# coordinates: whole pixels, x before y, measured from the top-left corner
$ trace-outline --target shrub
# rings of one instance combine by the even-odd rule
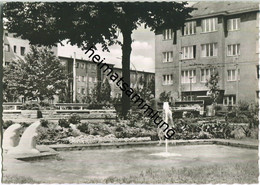
[[[68,120],[66,119],[59,119],[58,121],[58,125],[61,127],[66,128],[70,128],[70,124]]]
[[[23,122],[18,123],[23,127],[25,128],[29,126],[31,123]]]
[[[258,128],[254,128],[256,129],[251,129],[251,137],[254,139],[258,139],[259,137],[258,138],[259,132]]]
[[[215,108],[216,111],[221,111],[222,110],[222,106],[220,105],[216,105]]]
[[[35,103],[28,103],[26,104],[25,104],[21,106],[21,110],[39,110],[39,105]]]
[[[123,128],[119,126],[117,126],[115,130],[117,132],[122,132],[123,130]]]
[[[231,136],[236,139],[240,139],[246,137],[242,128],[237,128],[231,132]]]
[[[43,107],[50,107],[50,104],[47,102],[40,102],[39,105]]]
[[[8,121],[4,121],[3,124],[3,129],[6,129],[13,124],[15,123],[11,120],[6,120]]]
[[[79,125],[78,123],[77,129],[81,131],[79,132],[82,132],[87,134],[91,133],[89,131],[88,123],[80,123]]]
[[[94,135],[98,135],[103,136],[108,135],[113,133],[113,131],[109,126],[102,123],[95,123],[91,124],[88,124],[88,126],[89,134]]]
[[[249,109],[249,104],[245,101],[240,101],[238,104],[238,109],[241,111],[248,111]]]
[[[79,115],[75,114],[72,114],[68,120],[69,123],[74,124],[76,125],[80,123],[81,119]]]
[[[41,123],[42,128],[43,127],[47,127],[46,128],[50,126],[48,125],[54,124],[49,121],[44,119],[40,121]]]
[[[37,144],[48,144],[65,143],[64,139],[71,136],[74,136],[73,129],[68,128],[64,128],[60,127],[56,124],[51,122],[45,121],[45,127],[39,127],[38,131],[38,135],[36,140]]]
[[[212,135],[210,133],[202,131],[200,131],[198,137],[200,139],[208,139],[212,138]]]

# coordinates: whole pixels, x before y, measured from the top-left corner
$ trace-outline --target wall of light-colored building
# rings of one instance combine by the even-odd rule
[[[4,47],[4,53],[3,57],[5,62],[2,64],[5,65],[13,61],[13,60],[17,60],[21,59],[24,60],[24,56],[30,51],[30,44],[28,40],[23,39],[20,37],[15,37],[15,34],[11,33],[10,33],[6,30],[4,30],[4,34],[3,38],[4,42],[4,45],[9,45],[10,49],[10,51],[6,51]],[[52,47],[51,50],[54,54],[56,57],[57,55],[57,47]],[[21,51],[21,47],[23,47],[25,48],[24,55],[22,55]],[[14,48],[16,45],[16,51],[15,53]]]
[[[78,101],[81,102],[83,97],[85,97],[91,94],[94,87],[96,87],[97,83],[97,65],[90,61],[76,59],[76,63],[80,66],[76,68],[76,76],[85,76],[86,78],[85,82],[82,82],[82,77],[80,81],[76,80],[76,96]],[[138,81],[142,75],[143,79],[144,77],[144,82],[147,83],[151,80],[151,77],[154,77],[154,73],[152,73],[141,71],[131,71],[130,74],[131,84],[128,85],[133,85],[134,88],[137,85],[135,84],[140,85]],[[106,77],[108,79],[111,89],[111,96],[112,98],[121,97],[122,93],[121,89],[116,85],[117,81],[113,82],[113,81],[109,79],[109,77],[106,72],[104,73],[102,67],[101,72],[101,81],[104,82]],[[64,66],[67,73],[71,72],[71,74],[73,70],[72,68],[73,58],[61,57],[59,57],[61,61],[61,62]],[[122,76],[122,69],[120,68],[113,68],[113,72],[118,74],[119,76],[119,80]],[[71,81],[70,84],[70,91],[73,91],[73,85]],[[84,94],[82,94],[81,90],[82,88],[86,89]],[[85,64],[85,68],[81,68],[81,64]],[[113,67],[113,65],[109,63],[110,67]],[[78,92],[78,88],[80,88],[80,92]],[[89,80],[92,79],[91,81]]]
[[[163,36],[162,32],[158,31],[155,37],[155,78],[156,98],[158,99],[161,93],[165,91],[167,92],[171,91],[171,95],[173,99],[178,100],[179,98],[179,87],[181,87],[181,92],[189,92],[191,84],[193,93],[200,91],[206,91],[209,89],[205,86],[205,82],[200,82],[201,73],[201,69],[205,68],[209,68],[210,65],[218,70],[220,76],[219,85],[220,89],[224,90],[224,94],[228,95],[230,94],[237,95],[238,91],[238,100],[244,100],[250,102],[254,102],[257,100],[256,95],[258,88],[257,69],[259,53],[257,51],[257,44],[259,41],[259,25],[257,21],[257,11],[253,11],[251,12],[247,12],[235,14],[234,11],[231,16],[216,15],[212,17],[218,17],[217,31],[212,32],[202,33],[202,28],[200,24],[202,18],[195,19],[197,23],[196,30],[196,34],[190,35],[182,36],[181,30],[177,30],[177,43],[173,44],[173,39],[169,40],[163,40]],[[196,83],[192,83],[180,84],[180,72],[179,67],[181,61],[181,70],[192,69],[196,70]],[[207,43],[217,43],[218,49],[217,57],[201,57],[201,44],[205,44]],[[180,52],[182,46],[196,45],[196,59],[191,59],[181,60]],[[225,35],[225,19],[232,18],[236,17],[241,19],[240,25],[240,29],[236,31],[229,31]],[[236,69],[236,63],[238,63],[238,68],[240,71],[240,79],[238,82],[234,81],[234,82],[227,81],[227,69]],[[240,56],[227,56],[227,46],[230,44],[240,44]],[[163,74],[173,74],[173,85],[163,85]],[[173,51],[173,62],[163,63],[163,53],[169,51]],[[207,16],[202,17],[206,18]]]

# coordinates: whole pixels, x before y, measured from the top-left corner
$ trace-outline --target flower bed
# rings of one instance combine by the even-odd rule
[[[69,137],[63,140],[67,140],[69,144],[88,144],[105,143],[111,143],[128,142],[136,142],[147,141],[151,141],[151,138],[149,137],[142,137],[120,138],[116,138],[115,135],[111,134],[109,135],[105,135],[107,136],[102,137],[98,135],[95,136],[91,135],[82,135],[75,137]]]

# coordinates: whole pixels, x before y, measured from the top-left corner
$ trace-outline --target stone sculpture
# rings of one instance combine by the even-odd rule
[[[17,124],[14,124],[8,127],[5,131],[3,135],[3,147],[4,151],[7,151],[12,148],[17,146],[19,142],[21,128],[23,127],[21,125],[16,123]]]
[[[8,151],[8,154],[26,154],[39,153],[39,152],[36,148],[36,136],[38,135],[37,132],[38,127],[42,125],[41,124],[40,120],[39,120],[30,125],[24,132],[22,136],[18,145],[19,146],[17,146],[13,148]]]

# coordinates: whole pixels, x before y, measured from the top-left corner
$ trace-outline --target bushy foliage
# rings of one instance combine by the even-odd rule
[[[81,120],[80,116],[76,114],[73,114],[69,117],[68,122],[75,125],[76,125],[80,123],[81,121]]]
[[[70,124],[68,120],[63,118],[58,120],[58,125],[61,127],[66,128],[70,128]]]
[[[41,122],[41,126],[46,128],[53,124],[53,123],[48,120],[43,119],[39,122]]]
[[[220,77],[218,73],[218,72],[215,73],[211,75],[209,81],[208,79],[205,85],[205,86],[209,88],[209,94],[211,98],[212,102],[212,103],[216,103],[219,97],[219,85],[218,85]]]
[[[80,123],[79,125],[78,123],[77,129],[81,131],[82,133],[89,134],[89,130],[88,123]]]
[[[101,102],[111,102],[111,87],[107,78],[105,80],[101,85],[100,94],[100,98]]]
[[[160,102],[169,102],[170,100],[171,92],[166,93],[165,91],[161,93],[159,97]]]
[[[65,74],[58,58],[53,54],[49,48],[45,47],[41,47],[31,46],[30,51],[25,57],[25,59],[17,62],[13,62],[9,65],[5,67],[3,80],[4,84],[4,99],[9,100],[8,94],[13,93],[13,100],[17,99],[16,97],[21,95],[25,98],[30,100],[39,99],[41,102],[45,99],[52,99],[54,95],[58,95],[60,90],[66,87],[67,76]]]
[[[248,123],[249,129],[254,128],[258,128],[259,122],[259,117],[258,115],[259,109],[257,104],[251,104],[251,105],[245,102],[239,102],[238,107],[231,110],[227,115],[227,120],[228,122],[237,123]]]
[[[173,137],[176,139],[194,139],[213,138],[230,138],[231,136],[231,131],[235,128],[231,127],[228,123],[217,123],[216,121],[212,121],[209,123],[195,123],[198,121],[195,119],[185,118],[187,119],[181,119],[173,121],[177,124],[175,124],[176,135]]]
[[[6,129],[13,124],[15,123],[11,120],[6,120],[8,121],[3,121],[3,126],[2,124],[4,130],[5,129]]]
[[[25,103],[27,104],[23,104],[21,107],[21,110],[39,110],[40,109],[39,104],[35,103]]]
[[[79,134],[72,129],[71,128],[67,128],[61,127],[58,125],[54,123],[50,122],[46,122],[45,124],[46,126],[39,127],[38,130],[38,135],[36,140],[37,144],[55,144],[64,143],[68,142],[66,140],[67,137],[73,136],[75,137],[79,135]]]

